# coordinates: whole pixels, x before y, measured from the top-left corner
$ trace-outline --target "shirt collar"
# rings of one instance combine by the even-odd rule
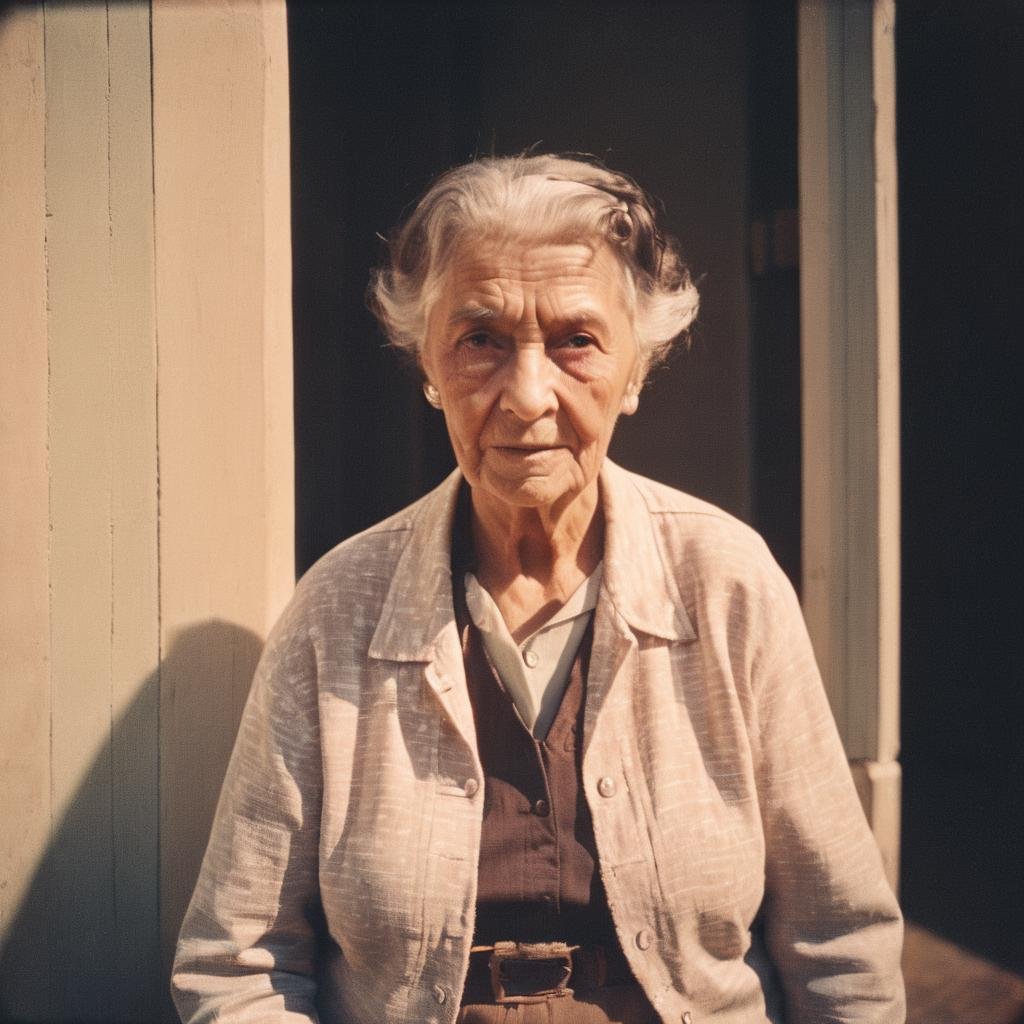
[[[599,563],[594,572],[586,578],[560,608],[532,633],[531,637],[552,627],[594,610],[597,605],[604,563]],[[475,626],[482,631],[492,633],[501,631],[499,624],[500,613],[494,600],[480,584],[472,572],[465,572],[464,579],[467,608]]]
[[[373,658],[402,661],[430,661],[444,629],[453,621],[452,571],[470,571],[473,566],[471,531],[468,524],[469,495],[459,470],[455,470],[439,487],[409,508],[391,528],[408,533],[368,652]],[[691,640],[697,637],[680,595],[673,569],[666,565],[655,527],[655,516],[632,475],[606,459],[600,474],[601,499],[605,518],[605,548],[599,598],[605,595],[633,630],[669,640]],[[457,509],[463,517],[454,540],[453,531]]]

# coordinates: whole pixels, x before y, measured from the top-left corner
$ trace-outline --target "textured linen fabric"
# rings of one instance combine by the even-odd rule
[[[584,710],[583,783],[594,826],[600,869],[619,939],[636,977],[663,1021],[675,1023],[901,1024],[905,1013],[900,961],[902,921],[857,798],[793,591],[756,534],[715,507],[606,463],[600,474],[606,545]],[[461,479],[457,472],[423,500],[332,550],[307,573],[270,636],[246,706],[197,885],[183,925],[171,983],[185,1022],[322,1022],[326,1024],[454,1024],[470,953],[483,802],[482,776],[453,605],[450,561],[451,523]]]

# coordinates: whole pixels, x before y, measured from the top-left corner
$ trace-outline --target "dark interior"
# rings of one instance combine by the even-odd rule
[[[967,3],[900,3],[897,26],[898,140],[900,191],[903,521],[902,725],[903,807],[902,896],[907,917],[1024,974],[1024,679],[1017,651],[1022,637],[1021,374],[1022,96],[1024,6],[1010,2]]]

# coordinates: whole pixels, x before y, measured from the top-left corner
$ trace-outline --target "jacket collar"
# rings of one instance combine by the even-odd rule
[[[451,575],[451,533],[462,476],[456,469],[440,486],[406,511],[406,518],[394,527],[408,532],[369,650],[371,658],[399,661],[433,661],[444,630],[454,621]],[[669,640],[693,640],[696,635],[679,593],[674,574],[666,568],[655,530],[654,518],[632,475],[606,459],[600,475],[601,498],[605,517],[605,547],[602,592],[634,631]]]
[[[635,476],[606,459],[600,477],[605,518],[605,555],[604,588],[612,604],[634,631],[669,640],[695,640],[696,634],[686,610],[672,568],[665,564],[662,548],[657,536],[655,515],[649,508]]]

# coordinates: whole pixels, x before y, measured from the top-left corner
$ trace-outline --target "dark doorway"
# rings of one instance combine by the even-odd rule
[[[779,327],[776,306],[794,301],[796,269],[778,269],[774,286],[760,287],[756,304],[776,334],[752,332],[748,229],[753,177],[765,215],[795,205],[795,16],[789,8],[779,22],[739,0],[721,3],[424,4],[367,2],[289,5],[292,106],[298,568],[302,571],[330,546],[423,494],[453,466],[442,421],[423,401],[417,376],[390,352],[363,302],[368,272],[384,253],[378,233],[387,233],[434,175],[476,154],[563,150],[592,152],[637,178],[664,203],[668,228],[680,237],[702,291],[702,308],[692,348],[679,352],[643,393],[639,414],[618,427],[612,456],[628,467],[699,495],[763,526],[788,570],[795,573],[793,552],[799,550],[798,408],[796,323]],[[774,105],[750,79],[750,35],[775,32],[761,44],[758,73],[783,79],[771,87],[785,102]],[[751,139],[789,153],[771,162],[752,157]],[[769,361],[749,357],[752,337],[775,353]],[[755,472],[755,452],[776,462]],[[755,428],[772,442],[754,445]],[[760,126],[752,135],[751,110]]]
[[[748,153],[750,205],[749,261],[751,288],[750,326],[752,521],[799,591],[801,576],[801,389],[797,109],[797,3],[755,2],[748,6]]]
[[[903,590],[902,758],[904,775],[902,896],[908,918],[1024,974],[1024,742],[1024,678],[1018,661],[1022,622],[1021,407],[1022,183],[1024,179],[1021,118],[1024,6],[995,0],[980,4],[906,2],[898,6],[897,44],[902,334]]]

